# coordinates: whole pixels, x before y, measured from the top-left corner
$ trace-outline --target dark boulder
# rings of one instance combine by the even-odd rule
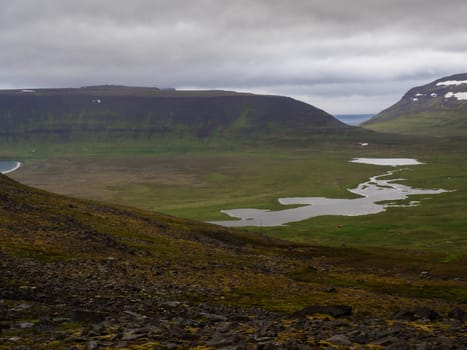
[[[347,336],[346,336],[342,334],[338,334],[332,336],[325,340],[327,341],[337,345],[351,345],[352,343]]]
[[[441,319],[441,316],[435,311],[430,308],[426,307],[418,307],[415,309],[415,313],[419,318],[426,319],[432,321],[438,320]]]
[[[458,320],[462,322],[466,322],[467,320],[467,313],[463,310],[457,307],[453,309],[448,313],[448,317],[454,319]]]
[[[71,318],[73,322],[82,322],[99,323],[104,321],[106,316],[102,313],[93,311],[83,310],[74,310],[72,313]]]
[[[319,314],[325,314],[330,315],[336,318],[346,316],[350,316],[352,313],[352,307],[347,305],[330,305],[326,306],[318,305],[312,305],[314,306],[309,306],[293,314],[294,317],[304,317],[308,315]]]
[[[392,317],[392,319],[397,320],[414,321],[416,318],[415,313],[411,311],[407,310],[398,310]]]

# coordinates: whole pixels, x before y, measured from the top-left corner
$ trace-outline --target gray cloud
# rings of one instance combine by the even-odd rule
[[[376,112],[395,102],[410,87],[428,82],[444,75],[467,71],[467,2],[459,0],[434,1],[430,0],[356,0],[352,1],[280,0],[134,0],[130,2],[114,0],[14,0],[0,0],[0,88],[71,86],[110,83],[188,88],[221,88],[290,95],[336,113]]]

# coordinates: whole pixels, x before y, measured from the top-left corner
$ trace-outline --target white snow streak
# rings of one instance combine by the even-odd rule
[[[449,80],[451,81],[447,81],[439,82],[435,85],[440,86],[445,86],[458,85],[467,84],[467,80],[459,81],[453,80]]]
[[[467,92],[459,92],[455,93],[451,92],[449,92],[445,94],[445,98],[450,98],[454,97],[458,100],[467,100]]]

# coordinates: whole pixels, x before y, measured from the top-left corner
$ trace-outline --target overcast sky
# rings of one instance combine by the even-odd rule
[[[467,0],[183,0],[0,0],[0,88],[77,87],[85,85],[108,84],[209,89],[227,89],[285,95],[306,101],[331,113],[368,113],[377,112],[396,102],[406,90],[446,75],[467,72]]]

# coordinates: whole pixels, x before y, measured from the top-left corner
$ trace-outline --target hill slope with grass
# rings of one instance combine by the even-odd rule
[[[172,141],[218,139],[236,140],[241,139],[301,137],[328,132],[335,132],[349,128],[324,111],[302,102],[287,97],[258,95],[225,91],[188,91],[162,90],[154,88],[116,86],[95,86],[75,89],[0,90],[0,137],[3,142],[29,142],[33,143],[56,142],[60,143],[75,142],[99,142],[121,143],[139,141]]]
[[[408,91],[399,102],[388,108],[362,124],[363,127],[376,131],[394,133],[439,136],[467,136],[467,73],[445,77],[423,86],[416,87]]]
[[[30,188],[0,174],[0,348],[76,349],[87,348],[169,349],[180,348],[207,349],[237,346],[242,348],[299,349],[323,348],[333,344],[337,346],[390,345],[407,348],[415,348],[427,343],[442,349],[463,349],[458,345],[466,343],[465,324],[466,318],[461,304],[466,301],[465,261],[439,263],[441,256],[434,253],[391,250],[314,247],[277,240],[252,233],[230,230],[207,224],[124,207],[104,205],[97,202],[73,199]]]

